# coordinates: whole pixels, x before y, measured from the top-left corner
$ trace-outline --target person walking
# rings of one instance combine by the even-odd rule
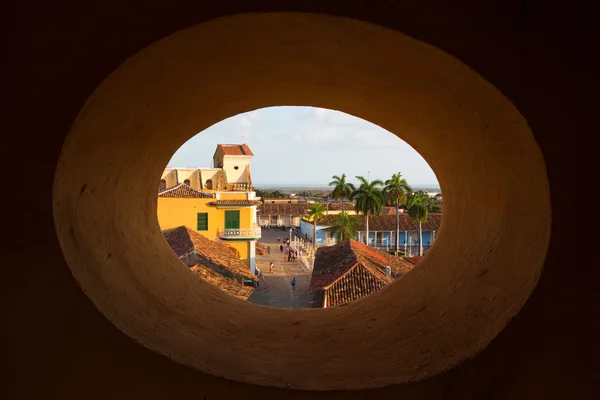
[[[271,252],[271,248],[270,244],[267,248],[267,253],[270,254]]]
[[[277,241],[279,244],[280,240],[280,237],[277,237]]]
[[[283,249],[284,247],[282,243],[280,246],[280,252],[283,252]]]
[[[294,276],[291,281],[292,290],[293,289],[295,289],[296,282],[296,278]]]
[[[273,262],[270,262],[269,267],[269,273],[271,273],[272,275],[273,271],[273,266],[274,268]]]

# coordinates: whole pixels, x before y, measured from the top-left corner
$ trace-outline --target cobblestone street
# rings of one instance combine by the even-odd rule
[[[311,275],[310,271],[298,261],[289,261],[284,256],[287,245],[284,245],[284,251],[280,251],[281,242],[277,242],[278,236],[282,241],[284,237],[289,238],[289,230],[268,230],[262,229],[262,238],[259,242],[266,247],[271,246],[271,254],[256,255],[257,266],[265,277],[265,281],[260,281],[260,287],[253,292],[248,301],[266,306],[290,308],[309,308],[313,307],[314,296],[309,291]],[[273,273],[269,273],[269,264],[272,260],[274,267]],[[290,283],[295,276],[297,285],[293,289]]]

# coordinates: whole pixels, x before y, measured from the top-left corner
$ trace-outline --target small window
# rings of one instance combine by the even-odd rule
[[[209,178],[206,182],[205,186],[207,190],[212,190],[213,185],[213,181],[210,179]]]
[[[189,186],[190,185],[190,181],[191,180],[188,179],[184,180],[184,184],[185,184]]]
[[[234,166],[234,170],[238,170],[240,168],[238,166]]]
[[[197,216],[197,230],[200,231],[207,231],[208,229],[208,213],[198,213]]]
[[[164,190],[166,187],[166,180],[162,179],[161,178],[159,186],[159,190]]]

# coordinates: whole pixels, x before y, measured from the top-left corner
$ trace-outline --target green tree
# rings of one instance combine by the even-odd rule
[[[341,177],[335,175],[331,178],[334,180],[329,183],[329,186],[335,186],[331,193],[331,197],[337,200],[342,200],[342,214],[345,210],[344,204],[344,200],[352,197],[352,193],[356,190],[354,186],[350,183],[346,182],[346,174],[342,174]]]
[[[318,222],[323,219],[325,212],[323,205],[319,203],[316,203],[309,208],[307,215],[309,219],[313,221],[313,250],[316,246],[316,227]]]
[[[357,228],[360,223],[360,219],[356,216],[350,215],[346,212],[342,212],[335,217],[333,221],[332,226],[331,232],[338,235],[338,242],[349,238],[354,238],[357,232]]]
[[[406,203],[407,199],[407,194],[411,192],[411,189],[406,180],[402,178],[402,174],[399,172],[392,175],[392,178],[386,181],[383,191],[384,197],[388,204],[392,204],[395,205],[396,211],[396,223],[395,227],[396,231],[395,240],[395,255],[398,256],[399,252],[399,210],[400,204]]]
[[[421,192],[417,192],[410,196],[407,203],[408,211],[409,216],[419,224],[419,256],[423,256],[422,233],[422,222],[426,222],[428,215],[428,210],[427,206],[430,202],[430,198],[425,194]]]
[[[362,176],[355,176],[361,183],[360,187],[352,193],[351,198],[356,199],[356,209],[358,213],[362,212],[366,217],[366,236],[365,240],[367,245],[369,244],[369,214],[376,215],[381,215],[383,208],[384,198],[380,188],[384,183],[380,180],[374,180],[370,182]]]

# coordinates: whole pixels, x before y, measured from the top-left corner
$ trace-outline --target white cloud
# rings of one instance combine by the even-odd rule
[[[327,109],[321,108],[314,108],[314,113],[318,120],[322,120],[325,116],[327,114],[332,111]]]
[[[248,116],[244,115],[245,116],[241,116],[238,123],[238,127],[243,128],[247,128],[251,126],[252,126],[252,122],[249,118]]]

